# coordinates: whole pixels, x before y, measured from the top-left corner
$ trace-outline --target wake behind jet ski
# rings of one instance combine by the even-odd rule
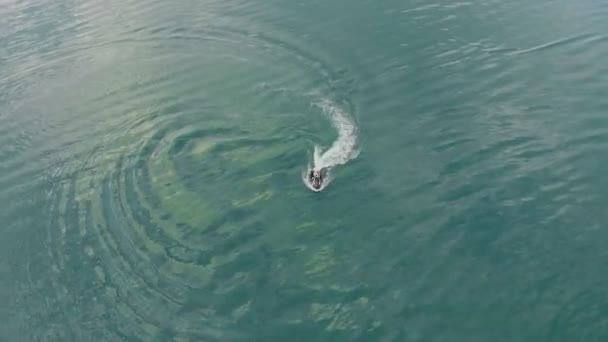
[[[308,178],[309,182],[314,189],[319,190],[321,187],[323,183],[323,176],[321,170],[317,169],[311,169],[309,173]]]

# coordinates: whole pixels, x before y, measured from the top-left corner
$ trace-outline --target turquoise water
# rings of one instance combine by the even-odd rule
[[[0,0],[0,248],[0,341],[605,341],[608,337],[608,213],[604,212],[608,199],[608,82],[608,4],[601,1],[376,1],[316,0],[300,2],[272,0],[198,1]],[[312,164],[330,167],[331,181],[321,192],[311,192],[301,178]]]

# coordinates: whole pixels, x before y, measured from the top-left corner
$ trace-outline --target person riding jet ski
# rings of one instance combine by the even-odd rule
[[[317,190],[321,188],[323,181],[323,177],[321,171],[317,169],[312,169],[309,174],[309,181],[313,188]]]

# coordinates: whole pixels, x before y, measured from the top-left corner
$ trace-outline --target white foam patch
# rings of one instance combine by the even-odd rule
[[[303,175],[305,184],[313,191],[322,191],[331,181],[330,171],[333,167],[345,164],[358,156],[359,152],[357,148],[358,129],[354,121],[347,111],[329,99],[323,99],[313,104],[322,110],[325,115],[327,115],[338,134],[337,138],[330,147],[330,148],[323,152],[320,146],[316,145],[314,151],[312,165],[309,165],[308,170]],[[323,183],[320,189],[314,189],[308,182],[307,176],[312,168],[321,169],[326,169],[326,175]]]

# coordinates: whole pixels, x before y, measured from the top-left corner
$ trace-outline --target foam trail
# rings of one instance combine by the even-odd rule
[[[354,121],[348,113],[344,109],[328,99],[324,99],[315,103],[331,121],[338,134],[337,138],[330,147],[330,148],[323,152],[320,146],[315,146],[313,157],[313,165],[309,166],[309,170],[313,167],[319,169],[326,169],[327,175],[322,186],[318,191],[323,190],[330,182],[332,178],[329,174],[329,170],[336,166],[345,164],[358,156],[359,151],[356,147],[358,130]]]

